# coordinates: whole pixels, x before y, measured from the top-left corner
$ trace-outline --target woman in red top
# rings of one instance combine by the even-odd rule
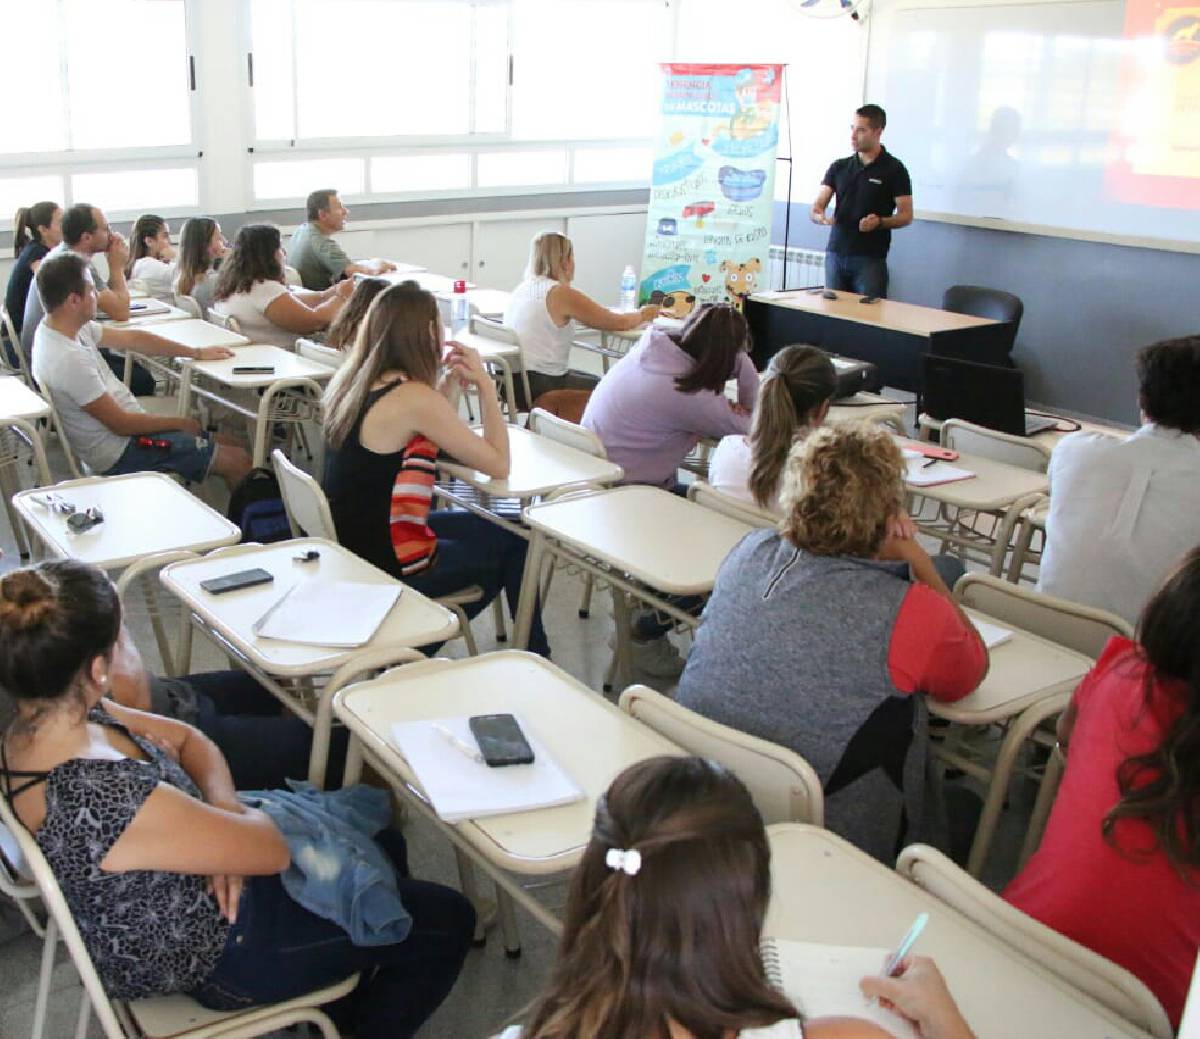
[[[1200,546],[1192,550],[1142,611],[1137,643],[1115,636],[1077,690],[1059,725],[1060,744],[1069,748],[1067,768],[1041,846],[1003,896],[1030,915],[1129,970],[1151,988],[1177,1029],[1200,942]]]
[[[438,451],[494,478],[506,478],[510,468],[508,428],[499,406],[494,385],[475,350],[457,343],[445,344],[436,300],[412,281],[389,287],[373,300],[347,359],[331,381],[325,396],[325,465],[323,483],[340,543],[424,594],[437,598],[476,584],[485,592],[479,601],[464,607],[469,617],[480,611],[503,589],[515,616],[527,545],[525,540],[475,514],[459,510],[431,511]],[[478,391],[483,435],[474,432],[457,412],[458,391],[469,384]],[[550,655],[537,608],[528,645],[532,652]]]

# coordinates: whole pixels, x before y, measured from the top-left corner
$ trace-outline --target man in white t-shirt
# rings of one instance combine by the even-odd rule
[[[37,286],[48,312],[37,330],[31,370],[40,388],[51,397],[61,422],[61,432],[84,463],[97,474],[112,475],[149,470],[175,472],[192,482],[202,482],[211,471],[233,486],[249,472],[252,462],[245,451],[230,442],[219,441],[203,433],[197,421],[188,417],[148,415],[130,390],[113,373],[99,354],[99,345],[151,355],[211,360],[234,356],[224,347],[193,348],[182,346],[143,330],[106,328],[94,321],[98,297],[88,264],[82,257],[70,252],[46,257],[37,273]]]
[[[1051,498],[1038,586],[1040,591],[1115,613],[1135,625],[1146,602],[1182,556],[1200,542],[1200,335],[1158,342],[1138,352],[1139,401],[1143,426],[1125,440],[1090,432],[1078,432],[1064,438],[1054,449],[1049,468]]]

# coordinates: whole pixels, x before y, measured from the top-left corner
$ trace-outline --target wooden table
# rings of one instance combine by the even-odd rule
[[[360,754],[404,796],[437,825],[453,845],[523,905],[541,923],[557,935],[562,922],[521,885],[520,878],[543,877],[575,868],[590,838],[597,799],[620,772],[633,763],[657,755],[682,753],[679,748],[621,711],[550,662],[535,655],[509,650],[454,661],[434,660],[412,664],[374,680],[345,688],[334,697],[334,712],[354,736],[347,762],[347,783],[354,781]],[[456,823],[441,822],[427,802],[416,776],[391,740],[394,723],[444,717],[456,717],[498,712],[514,712],[583,790],[585,799],[568,805]]]
[[[623,687],[629,683],[631,674],[628,640],[628,596],[634,597],[689,628],[695,628],[700,620],[663,597],[708,594],[712,589],[720,566],[730,551],[753,527],[656,487],[630,485],[527,507],[523,514],[532,532],[515,626],[515,646],[526,647],[544,557],[577,567],[610,585],[613,593],[617,640],[616,673]]]
[[[191,612],[192,622],[232,656],[296,714],[315,727],[309,777],[318,787],[323,784],[332,718],[331,701],[336,689],[360,673],[359,665],[372,667],[421,658],[414,648],[451,639],[459,632],[455,614],[406,585],[399,599],[368,644],[358,647],[332,647],[261,638],[253,632],[255,622],[295,584],[315,578],[371,584],[402,585],[341,546],[327,540],[307,538],[266,545],[245,545],[168,565],[161,570],[161,581]],[[275,576],[274,582],[216,596],[199,587],[205,579],[259,567]],[[315,562],[297,562],[297,558],[311,549],[320,553]],[[334,677],[317,693],[313,679],[333,673]]]
[[[277,423],[292,426],[305,422],[319,423],[321,419],[320,404],[323,383],[333,376],[335,369],[276,346],[252,344],[237,347],[234,358],[210,361],[183,360],[178,407],[180,416],[189,414],[192,395],[202,396],[247,417],[253,428],[253,464],[257,467],[266,466],[272,430]],[[234,373],[234,368],[244,366],[270,367],[274,371],[259,373]],[[245,391],[256,391],[257,406],[247,406]],[[196,385],[197,379],[220,388],[206,388]]]
[[[43,485],[50,483],[52,479],[42,438],[37,426],[37,421],[50,415],[50,405],[16,376],[0,376],[0,491],[20,557],[25,560],[30,554],[22,524],[12,504],[12,496],[21,490],[20,460],[22,442],[30,448],[36,468],[36,481]]]
[[[968,350],[988,359],[1006,355],[1010,326],[993,320],[884,299],[863,305],[860,293],[837,292],[834,300],[825,299],[819,290],[800,289],[783,292],[759,292],[746,301],[745,312],[755,344],[755,365],[763,369],[771,356],[788,343],[810,343],[830,352],[878,365],[884,385],[915,391],[920,387],[920,355],[936,344],[948,349]]]
[[[827,830],[800,824],[780,824],[768,828],[772,859],[772,897],[765,924],[765,934],[784,939],[845,946],[893,948],[921,911],[931,917],[919,940],[916,952],[934,958],[959,1006],[978,1039],[1075,1039],[1147,1039],[1138,1029],[983,928]]]

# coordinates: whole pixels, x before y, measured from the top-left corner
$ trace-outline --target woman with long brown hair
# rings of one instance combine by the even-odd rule
[[[546,988],[523,1016],[525,1026],[508,1030],[503,1039],[729,1039],[761,1029],[775,1039],[873,1039],[887,1034],[869,1022],[848,1018],[803,1021],[802,1010],[769,983],[759,947],[770,894],[770,850],[762,820],[744,785],[721,765],[698,758],[658,757],[635,764],[618,776],[598,803],[591,840],[572,879],[558,961]],[[890,982],[884,995],[899,1009],[921,1006],[919,1025],[927,1039],[970,1039],[970,1033],[931,964],[924,960],[918,969]]]
[[[130,256],[126,263],[126,276],[143,282],[147,291],[156,298],[170,299],[173,294],[173,285],[176,274],[176,251],[170,240],[170,229],[166,219],[154,214],[142,214],[134,223],[130,236]]]
[[[457,343],[445,344],[437,301],[412,280],[387,288],[374,300],[347,359],[332,379],[326,393],[324,485],[340,542],[371,563],[435,598],[478,584],[485,592],[480,600],[465,607],[469,616],[481,611],[503,589],[515,615],[528,542],[470,512],[430,509],[439,451],[495,478],[507,477],[510,466],[508,431],[492,381],[475,350]],[[481,400],[482,436],[476,435],[455,409],[462,385],[472,384]],[[528,646],[532,651],[550,655],[537,608]]]
[[[1135,642],[1115,636],[1077,689],[1059,724],[1059,740],[1067,755],[1066,770],[1040,847],[1003,895],[1033,917],[1133,972],[1158,996],[1174,1027],[1178,1027],[1200,941],[1200,548],[1191,550],[1143,609]]]
[[[212,301],[217,281],[217,266],[229,251],[218,221],[207,217],[193,217],[184,223],[180,237],[180,246],[173,289],[176,294],[193,298],[205,315]]]

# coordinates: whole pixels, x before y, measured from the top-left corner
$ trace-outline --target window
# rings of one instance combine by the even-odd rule
[[[309,192],[321,187],[331,187],[348,196],[363,194],[364,188],[362,160],[351,158],[331,158],[256,162],[253,171],[254,193],[256,198],[282,200],[306,197]]]
[[[437,154],[376,157],[370,160],[370,188],[372,192],[387,193],[428,192],[469,188],[471,181],[471,157],[466,152]]]
[[[198,186],[196,169],[190,167],[154,169],[140,167],[135,169],[74,174],[71,178],[71,196],[74,201],[91,201],[108,211],[150,211],[180,207],[194,207],[198,205]]]
[[[478,154],[478,182],[480,187],[506,187],[565,184],[567,180],[567,152],[563,149],[546,150],[506,151]]]

